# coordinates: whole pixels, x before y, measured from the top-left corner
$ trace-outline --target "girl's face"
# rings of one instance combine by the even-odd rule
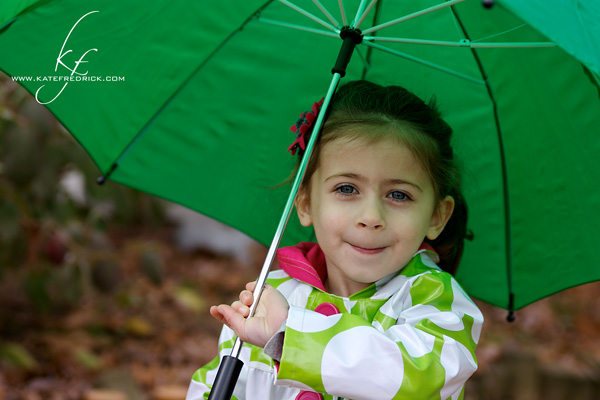
[[[435,239],[441,232],[452,212],[454,201],[450,196],[436,204],[433,185],[426,171],[407,146],[388,136],[374,143],[368,143],[359,139],[351,141],[340,138],[326,144],[321,150],[319,164],[312,177],[310,187],[300,192],[296,206],[301,223],[305,226],[313,225],[318,242],[326,258],[328,275],[326,287],[331,293],[346,297],[363,289],[378,280],[403,268],[418,250],[424,238]],[[361,127],[357,130],[374,129],[369,127]]]

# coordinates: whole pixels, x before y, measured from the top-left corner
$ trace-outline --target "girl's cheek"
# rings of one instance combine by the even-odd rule
[[[342,225],[346,222],[352,219],[351,214],[351,210],[340,209],[338,208],[329,212],[325,212],[323,216],[324,228],[330,230],[334,229],[338,226]]]

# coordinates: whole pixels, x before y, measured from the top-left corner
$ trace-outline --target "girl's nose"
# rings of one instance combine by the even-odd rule
[[[356,222],[357,227],[370,229],[377,230],[383,230],[385,227],[385,222],[383,205],[381,203],[378,199],[370,199],[365,201]]]

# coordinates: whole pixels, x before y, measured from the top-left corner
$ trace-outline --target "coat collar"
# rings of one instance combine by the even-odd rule
[[[302,242],[295,246],[284,247],[277,249],[277,258],[281,269],[290,276],[323,291],[326,291],[324,285],[327,275],[326,262],[324,254],[318,244],[311,242]],[[437,254],[433,248],[428,244],[423,242],[416,254],[426,251],[437,258]]]

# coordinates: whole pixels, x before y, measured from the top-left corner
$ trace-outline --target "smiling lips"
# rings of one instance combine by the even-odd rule
[[[360,253],[365,254],[371,255],[381,253],[384,249],[385,251],[386,247],[374,248],[365,248],[354,245],[350,243],[348,243],[353,249]]]

